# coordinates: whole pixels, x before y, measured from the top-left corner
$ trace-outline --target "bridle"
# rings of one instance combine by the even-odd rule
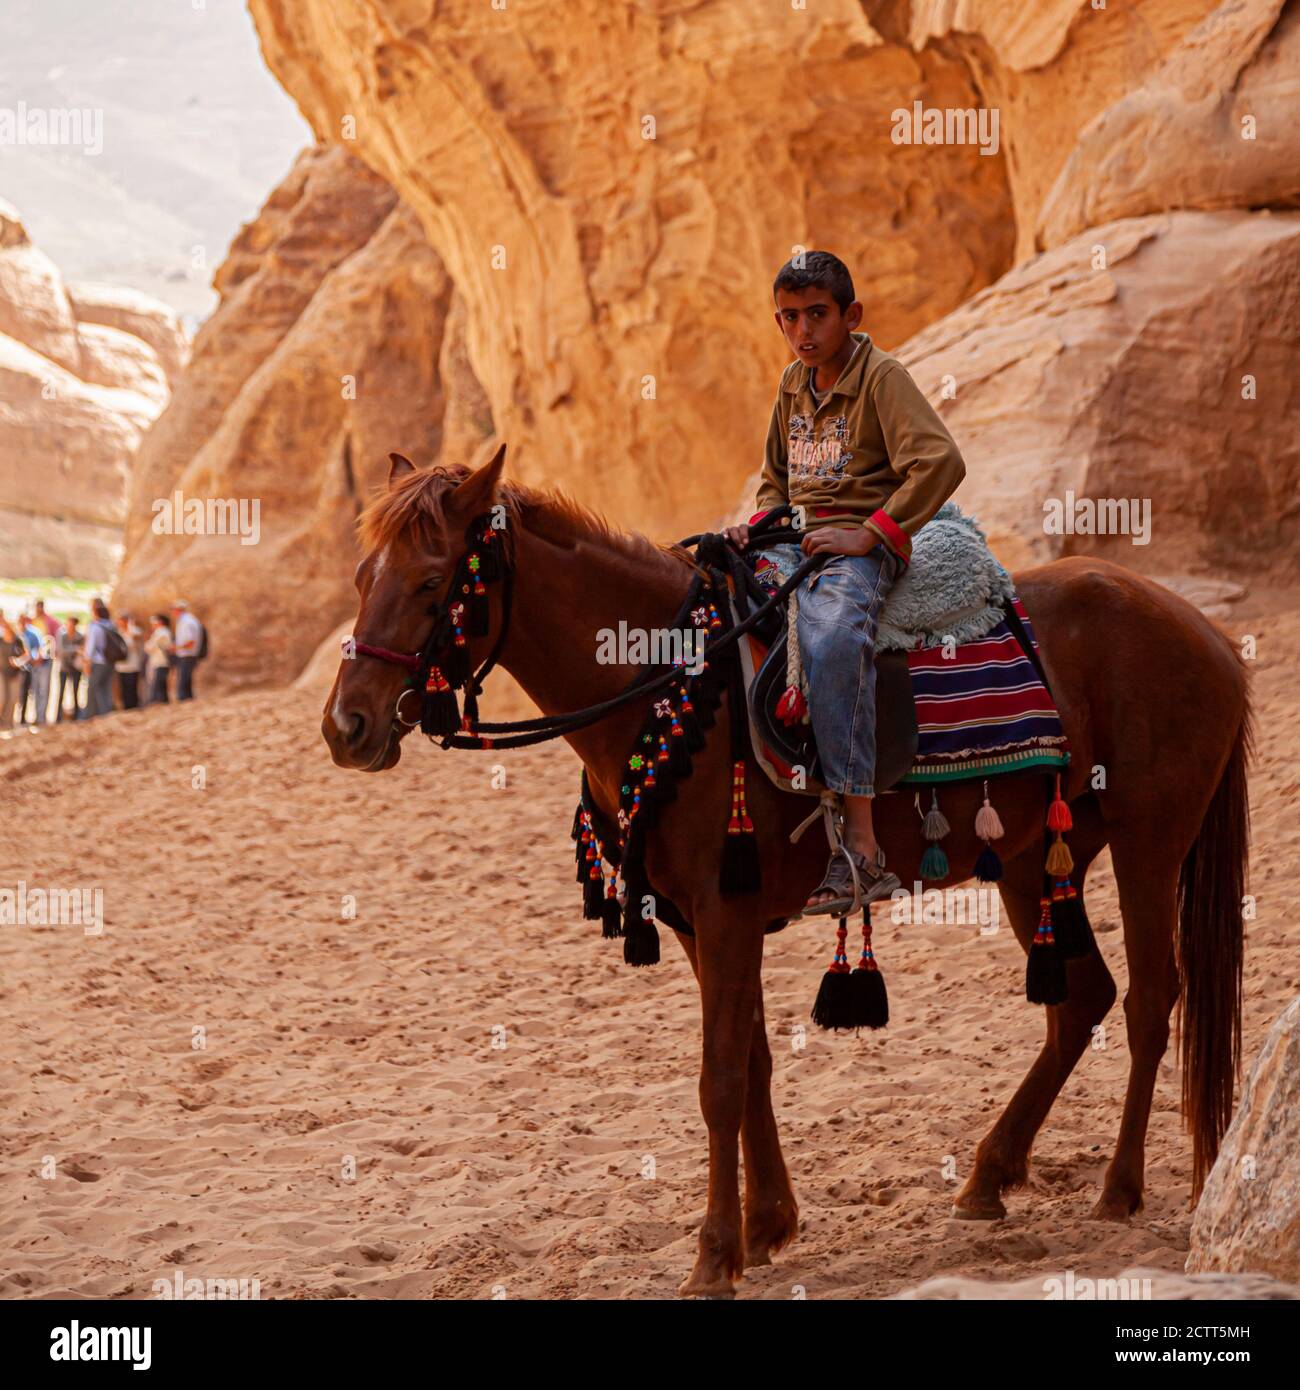
[[[478,701],[485,679],[497,663],[510,627],[515,569],[506,549],[504,528],[496,527],[492,512],[475,517],[464,534],[468,546],[456,564],[446,598],[428,609],[433,623],[420,651],[409,653],[352,640],[351,652],[406,669],[409,678],[396,698],[388,740],[372,767],[384,759],[393,739],[416,727],[444,748],[515,748],[540,743],[590,726],[632,702],[663,691],[682,679],[682,662],[641,668],[626,689],[608,700],[562,714],[508,722],[479,722]],[[694,552],[695,575],[672,627],[705,627],[708,665],[729,651],[829,557],[825,553],[808,557],[770,597],[737,550],[718,533],[702,533],[678,542],[678,548]],[[793,509],[781,506],[750,528],[750,548],[790,540]],[[476,670],[469,663],[468,638],[488,636],[490,629],[487,583],[501,583],[501,616],[495,642]],[[406,718],[402,705],[411,694],[419,699],[418,718]],[[464,689],[464,711],[457,706],[456,690]],[[735,600],[738,621],[731,621],[729,598]]]

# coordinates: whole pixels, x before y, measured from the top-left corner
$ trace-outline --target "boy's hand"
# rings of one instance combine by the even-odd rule
[[[818,528],[806,534],[800,544],[804,554],[809,556],[821,553],[829,553],[851,555],[866,555],[881,541],[875,532],[866,527],[828,527]]]
[[[726,528],[723,533],[724,537],[742,551],[747,547],[749,539],[749,528],[747,523]]]

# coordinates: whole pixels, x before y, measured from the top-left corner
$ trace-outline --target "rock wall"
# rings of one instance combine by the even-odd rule
[[[511,443],[511,472],[525,482],[558,484],[621,521],[667,538],[731,514],[758,457],[785,348],[768,314],[771,274],[796,246],[832,247],[853,266],[872,336],[906,361],[948,420],[971,465],[960,499],[983,518],[1009,564],[1087,548],[1186,585],[1286,565],[1295,552],[1297,407],[1287,364],[1295,350],[1297,135],[1285,116],[1298,84],[1297,13],[1277,0],[1048,0],[1031,8],[987,0],[830,0],[799,10],[782,1],[617,5],[578,0],[561,13],[537,0],[498,10],[471,0],[250,0],[267,61],[323,142],[273,196],[217,278],[223,301],[174,405],[147,446],[128,528],[124,595],[183,590],[230,613],[235,641],[261,654],[242,663],[237,679],[286,678],[350,610],[351,516],[388,449],[460,462],[493,430]],[[264,488],[274,539],[265,552],[293,643],[243,617],[245,580],[224,576],[222,547],[150,535],[148,504],[183,481],[221,497]],[[1150,500],[1151,544],[1045,533],[1042,507],[1069,494]],[[898,143],[898,114],[914,105],[997,114],[992,143]],[[400,233],[350,271],[350,294],[317,344],[292,330],[345,255],[359,255],[401,199]],[[414,400],[375,414],[337,399],[337,378],[363,366],[374,390],[402,381]],[[331,214],[312,215],[306,184],[332,179]],[[365,301],[389,308],[381,345]]]
[[[393,0],[251,0],[267,60],[322,140],[342,140],[395,187],[414,212],[466,303],[469,357],[523,482],[557,481],[616,516],[663,535],[724,512],[761,444],[785,348],[770,315],[770,280],[797,245],[834,246],[855,268],[875,333],[895,345],[993,280],[1012,263],[1013,227],[1003,159],[971,148],[894,144],[890,114],[922,94],[929,104],[970,106],[978,97],[967,65],[938,51],[885,42],[855,0],[824,0],[801,11],[780,0],[745,5],[620,5],[578,0],[560,10],[539,0],[516,0],[504,11],[469,0],[432,5]]]
[[[386,451],[403,441],[416,461],[433,462],[447,445],[464,452],[490,434],[493,420],[475,380],[464,368],[464,324],[446,271],[391,188],[342,149],[318,147],[304,153],[257,218],[242,231],[215,280],[222,302],[196,338],[191,366],[141,452],[134,479],[127,525],[128,556],[114,597],[120,606],[144,611],[184,596],[209,626],[214,651],[210,674],[233,686],[286,679],[302,668],[324,635],[353,613],[354,521],[368,491],[387,473]],[[245,532],[177,532],[166,525],[192,501],[227,500],[244,507]]]
[[[110,290],[70,291],[50,259],[33,245],[15,209],[0,202],[0,576],[61,575],[92,579],[109,579],[120,555],[128,476],[138,443],[169,398],[169,379],[183,368],[188,345],[172,311],[140,294],[123,295]]]
[[[1196,1209],[1186,1267],[1187,1272],[1247,1272],[1265,1274],[1293,1282],[1300,1281],[1300,1001],[1297,997],[1277,1020],[1253,1065],[1234,1116]]]

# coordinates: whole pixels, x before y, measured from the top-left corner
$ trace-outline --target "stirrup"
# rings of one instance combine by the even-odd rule
[[[884,871],[884,855],[878,848],[876,862],[873,866],[864,855],[841,844],[832,856],[823,880],[809,895],[828,890],[834,892],[852,885],[852,894],[842,891],[825,902],[804,904],[804,915],[825,915],[845,916],[867,908],[871,903],[889,895],[902,885],[895,874]]]

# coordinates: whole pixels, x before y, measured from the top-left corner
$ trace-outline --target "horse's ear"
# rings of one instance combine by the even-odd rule
[[[401,478],[412,472],[416,471],[416,467],[410,460],[400,453],[390,452],[389,456],[390,466],[388,481],[390,487]]]
[[[458,514],[468,517],[473,517],[486,510],[492,503],[503,472],[507,446],[503,442],[497,449],[489,462],[471,473],[457,486],[452,495],[453,504]]]

